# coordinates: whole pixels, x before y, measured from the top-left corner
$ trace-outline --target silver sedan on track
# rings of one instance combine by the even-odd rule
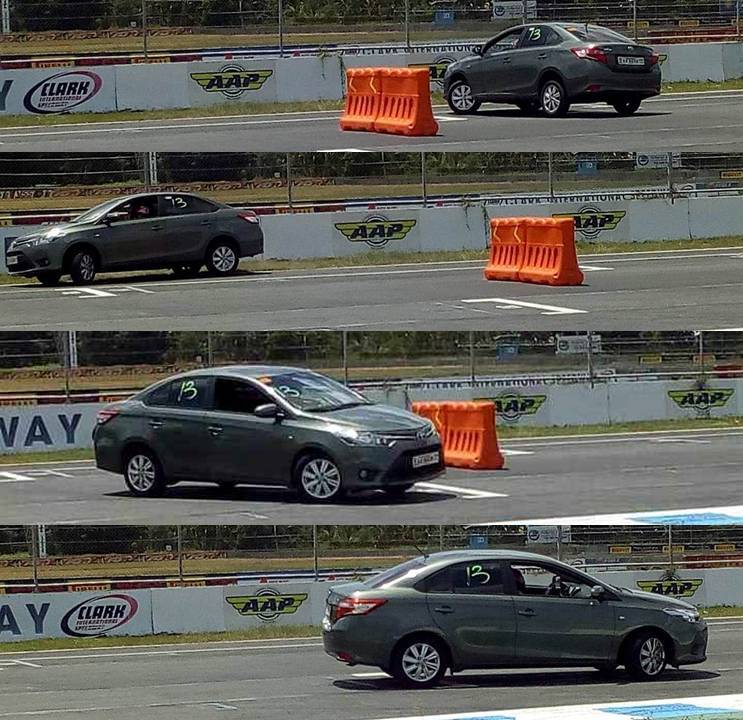
[[[236,273],[241,258],[262,254],[264,247],[264,240],[258,216],[252,211],[233,207],[189,193],[161,192],[123,197],[101,203],[69,222],[53,226],[16,239],[6,251],[6,263],[9,274],[25,277],[35,277],[44,285],[56,285],[63,275],[69,275],[75,284],[90,284],[98,272],[170,268],[178,275],[196,275],[205,264],[211,275],[224,276]]]

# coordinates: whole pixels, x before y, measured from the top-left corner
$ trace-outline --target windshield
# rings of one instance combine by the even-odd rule
[[[604,28],[590,25],[588,26],[570,26],[563,28],[575,37],[585,42],[600,43],[610,43],[635,44],[633,41],[617,32]]]
[[[364,405],[372,404],[360,394],[329,378],[312,372],[294,371],[277,375],[258,378],[260,382],[273,388],[283,399],[296,408],[308,412],[326,412]]]
[[[96,206],[75,218],[72,222],[75,223],[93,223],[100,219],[122,202],[121,198],[107,201]]]
[[[370,588],[379,588],[408,575],[416,575],[426,567],[426,557],[420,556],[405,562],[389,569],[385,570],[369,579],[364,584]]]

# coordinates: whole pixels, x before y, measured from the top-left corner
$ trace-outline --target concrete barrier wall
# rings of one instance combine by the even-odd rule
[[[495,382],[482,382],[476,387],[458,387],[452,381],[434,381],[406,388],[372,389],[369,393],[370,399],[403,407],[414,401],[487,399],[496,402],[499,423],[539,427],[594,424],[611,424],[630,421],[743,416],[743,378],[710,380],[703,390],[698,390],[692,381],[612,381],[593,386],[583,383],[559,385],[531,384],[505,387]],[[0,453],[16,453],[91,447],[97,411],[105,404],[81,403],[40,406],[0,406]]]
[[[459,46],[441,45],[438,51],[433,48],[424,52],[398,52],[382,55],[336,55],[281,58],[252,58],[174,63],[159,63],[69,68],[7,70],[0,72],[0,114],[42,114],[50,112],[109,112],[113,111],[200,107],[237,102],[292,102],[310,100],[337,100],[343,98],[345,68],[362,66],[427,66],[431,68],[433,89],[440,89],[444,70],[448,64],[469,54]],[[661,57],[665,81],[719,81],[743,77],[743,44],[733,43],[701,43],[658,46]]]
[[[45,638],[112,636],[138,636],[160,634],[219,632],[277,625],[292,626],[320,625],[324,614],[325,601],[331,582],[288,583],[235,585],[222,587],[171,588],[110,592],[37,593],[0,596],[0,643]],[[661,571],[616,571],[591,573],[608,583],[635,589],[645,589],[663,595],[681,597],[698,606],[739,605],[743,596],[743,570],[736,568],[679,570],[677,580],[665,581]]]

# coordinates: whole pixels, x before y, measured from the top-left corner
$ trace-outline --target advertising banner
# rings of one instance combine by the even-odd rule
[[[317,606],[319,597],[324,603],[324,593],[327,589],[325,585],[317,583],[282,583],[278,584],[260,584],[235,586],[223,588],[223,601],[222,608],[226,629],[232,630],[269,625],[309,625],[321,621],[313,611],[313,606]]]

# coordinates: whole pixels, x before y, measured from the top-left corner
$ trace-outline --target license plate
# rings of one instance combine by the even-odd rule
[[[439,463],[440,455],[438,451],[428,453],[412,457],[412,467],[415,469],[422,467]]]
[[[619,65],[630,66],[645,66],[645,57],[629,56],[617,56],[617,62]]]
[[[7,265],[9,266],[14,265],[19,263],[19,257],[17,256],[8,256],[7,259]]]

